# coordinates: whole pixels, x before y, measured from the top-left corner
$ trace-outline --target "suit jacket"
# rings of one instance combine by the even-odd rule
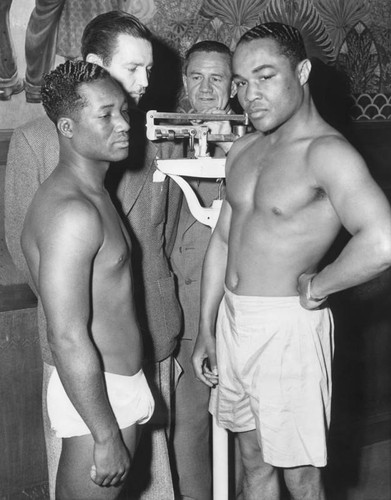
[[[139,320],[146,344],[145,354],[155,361],[161,361],[173,353],[181,327],[181,311],[176,295],[174,281],[167,257],[167,248],[172,247],[175,236],[175,230],[182,196],[180,190],[168,177],[163,182],[153,183],[156,157],[180,157],[183,153],[181,147],[169,142],[155,145],[145,138],[145,114],[138,110],[132,110],[129,157],[125,162],[112,164],[107,175],[107,186],[131,233],[133,246],[133,269],[135,284],[135,297]],[[57,165],[59,157],[59,142],[54,124],[46,117],[41,117],[14,130],[10,143],[6,169],[5,192],[5,231],[7,246],[16,266],[22,271],[31,285],[28,269],[21,249],[20,238],[26,213],[36,191]],[[38,324],[44,361],[52,364],[51,352],[47,344],[47,327],[40,300],[38,306]]]
[[[181,209],[175,244],[170,257],[173,270],[177,278],[179,298],[184,317],[183,339],[195,341],[197,337],[199,325],[202,265],[211,234],[211,228],[197,221],[191,213],[185,197]],[[191,183],[201,203],[205,207],[211,206],[213,200],[218,198],[219,192],[219,184],[213,180],[201,180],[197,183],[194,179]]]

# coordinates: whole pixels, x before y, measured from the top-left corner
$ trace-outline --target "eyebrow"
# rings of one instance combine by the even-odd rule
[[[127,66],[138,66],[136,67],[142,66],[146,66],[144,65],[144,63],[142,62],[125,62],[124,65]],[[147,65],[146,67],[152,68],[153,67],[153,63],[149,64],[151,65]]]
[[[104,110],[109,108],[113,108],[114,107],[114,103],[109,104],[102,105],[97,109],[100,110]]]
[[[274,66],[269,64],[265,64],[256,67],[250,72],[255,75],[266,69],[274,69]],[[238,74],[234,74],[233,77],[234,78],[243,78]]]
[[[270,64],[263,64],[265,65],[261,65],[253,69],[252,72],[254,74],[258,73],[265,69],[270,69],[274,68],[274,66]]]
[[[202,75],[203,73],[202,71],[198,70],[193,70],[188,73],[191,75]],[[224,75],[223,73],[215,72],[214,72],[209,75],[214,76],[223,77]]]

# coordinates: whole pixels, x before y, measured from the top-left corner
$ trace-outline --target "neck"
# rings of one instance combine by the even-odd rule
[[[80,185],[88,189],[99,193],[105,191],[104,183],[105,177],[110,164],[110,162],[93,160],[86,158],[76,154],[71,155],[67,152],[63,152],[60,147],[59,167],[68,175],[70,175],[75,178]]]
[[[312,128],[313,121],[320,117],[310,96],[305,97],[299,108],[283,123],[274,129],[266,132],[265,135],[269,135],[272,142],[277,142],[281,140],[285,141],[300,136],[310,128]]]

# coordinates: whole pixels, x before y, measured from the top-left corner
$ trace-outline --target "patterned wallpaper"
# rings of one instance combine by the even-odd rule
[[[375,119],[391,119],[391,0],[110,0],[111,9],[115,3],[121,8],[135,14],[159,37],[182,56],[191,45],[200,40],[207,39],[216,39],[225,43],[233,49],[241,35],[247,30],[260,22],[271,21],[278,21],[293,25],[300,29],[304,37],[309,56],[318,58],[326,64],[333,66],[348,77],[352,102],[352,115],[356,120]],[[67,55],[78,45],[77,32],[73,47],[61,36],[72,31],[66,28],[66,16],[64,16],[63,29],[60,28],[60,53]],[[69,10],[74,12],[73,19],[78,18],[82,22],[80,31],[85,20],[78,10],[83,2],[69,0]]]

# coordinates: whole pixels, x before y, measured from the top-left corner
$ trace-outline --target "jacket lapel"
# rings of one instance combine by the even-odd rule
[[[124,174],[119,184],[118,193],[122,206],[124,214],[127,216],[132,209],[142,190],[150,175],[152,177],[155,165],[157,150],[155,145],[149,141],[146,141],[145,147],[144,158],[140,158],[140,162],[135,165],[132,159],[132,153],[131,148],[128,160],[129,165],[124,172]]]

